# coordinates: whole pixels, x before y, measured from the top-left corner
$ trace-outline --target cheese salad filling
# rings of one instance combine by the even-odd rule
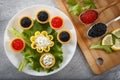
[[[32,49],[36,49],[39,53],[42,53],[44,51],[45,52],[49,52],[50,51],[50,47],[53,47],[54,46],[54,42],[51,40],[53,40],[53,36],[51,35],[47,35],[49,34],[45,31],[41,31],[43,32],[36,31],[35,34],[35,36],[31,36],[30,39],[30,40],[32,43],[31,42],[31,47]]]
[[[43,59],[43,63],[45,66],[49,66],[53,63],[53,59],[51,55],[45,55]]]
[[[46,46],[50,45],[50,41],[51,42],[49,38],[48,38],[43,35],[41,35],[37,37],[35,41],[38,47],[42,49],[48,47]]]

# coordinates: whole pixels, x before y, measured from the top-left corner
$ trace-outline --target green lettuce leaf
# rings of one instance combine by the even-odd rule
[[[44,25],[39,23],[35,20],[34,19],[34,24],[32,28],[28,30],[25,30],[21,33],[17,30],[14,28],[10,28],[9,30],[14,36],[23,38],[25,40],[26,44],[25,48],[21,53],[24,57],[24,59],[19,66],[18,70],[21,71],[22,71],[28,64],[30,68],[34,70],[39,72],[42,71],[50,72],[54,70],[55,68],[59,68],[60,63],[63,61],[63,57],[62,53],[63,55],[62,48],[62,44],[58,42],[57,37],[57,32],[50,27],[49,23],[44,24]],[[40,65],[39,61],[40,57],[44,52],[43,53],[39,53],[34,49],[32,49],[30,45],[31,45],[30,37],[33,36],[36,31],[40,31],[40,32],[44,30],[48,32],[48,34],[53,35],[54,39],[53,38],[54,43],[55,43],[53,47],[51,47],[50,52],[52,54],[55,56],[56,62],[54,66],[52,66],[54,67],[49,69],[45,69]]]
[[[71,14],[76,16],[80,15],[80,14],[83,10],[90,9],[90,8],[95,9],[96,7],[94,3],[94,0],[82,0],[80,1],[84,3],[81,5],[80,3],[75,0],[66,0],[66,1],[68,5],[68,9]]]
[[[76,5],[77,3],[77,1],[75,0],[66,0],[67,4],[70,6]]]
[[[19,37],[24,39],[26,44],[30,46],[31,45],[30,41],[27,37],[23,36],[25,35],[21,33],[13,27],[11,28],[9,28],[9,32],[11,32],[15,37]]]
[[[91,8],[95,9],[96,7],[94,3],[94,0],[84,0],[83,3],[84,1],[84,5],[82,6],[87,7],[89,8],[85,8],[87,9]],[[89,6],[90,7],[88,7],[88,6]]]
[[[73,15],[78,15],[82,12],[82,8],[78,2],[76,5],[72,6],[69,8],[69,12]]]

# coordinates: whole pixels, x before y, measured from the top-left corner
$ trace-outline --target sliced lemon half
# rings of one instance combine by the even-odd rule
[[[120,28],[116,29],[111,33],[113,34],[118,38],[120,38]]]
[[[114,50],[120,50],[120,39],[115,39],[115,43],[111,48]]]
[[[105,36],[102,40],[102,45],[113,45],[112,34],[109,34]]]

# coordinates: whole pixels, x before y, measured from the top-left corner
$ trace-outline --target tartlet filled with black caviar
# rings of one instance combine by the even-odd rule
[[[58,32],[57,37],[58,41],[63,44],[66,44],[70,42],[72,37],[72,35],[70,31],[68,30],[62,30]]]
[[[33,19],[28,16],[24,16],[20,18],[18,22],[18,24],[22,29],[26,30],[32,28],[32,27],[34,23]]]
[[[50,15],[49,15],[48,11],[44,10],[39,10],[41,11],[38,11],[36,15],[36,19],[39,23],[44,24],[48,22],[49,20]]]

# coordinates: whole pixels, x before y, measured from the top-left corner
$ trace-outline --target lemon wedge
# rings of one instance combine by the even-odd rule
[[[102,45],[113,45],[112,34],[109,34],[105,36],[102,40]]]
[[[111,48],[114,50],[120,50],[120,39],[115,39],[115,43]]]
[[[116,29],[111,33],[113,34],[118,38],[120,38],[120,28]]]

